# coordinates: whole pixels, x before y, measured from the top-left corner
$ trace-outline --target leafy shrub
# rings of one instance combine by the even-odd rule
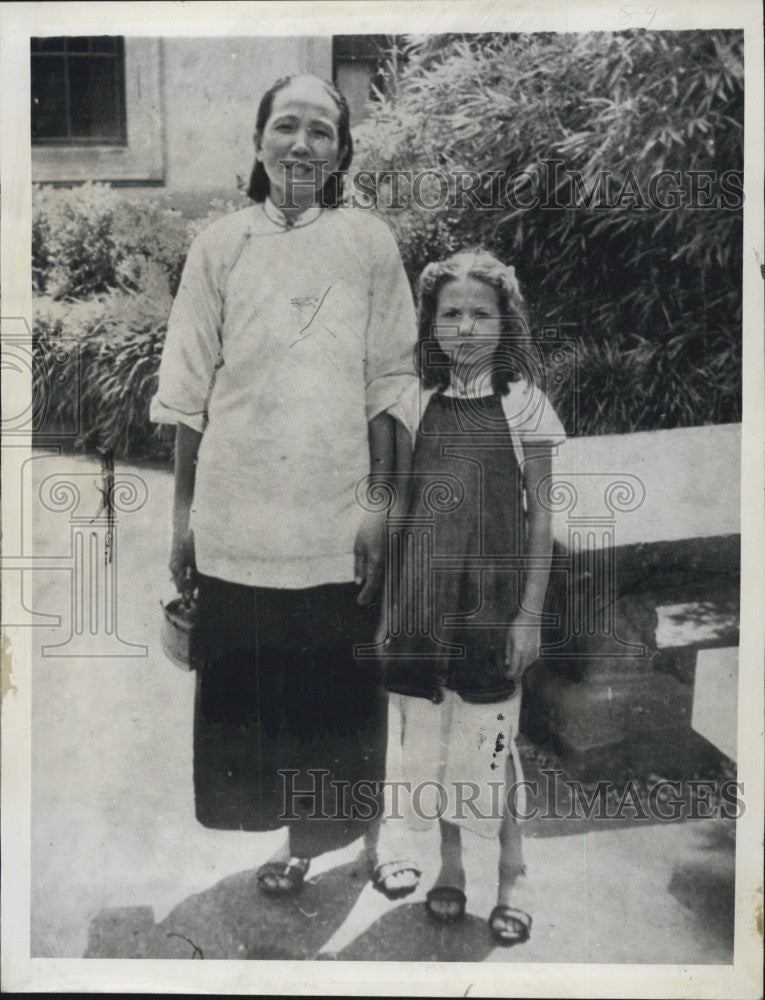
[[[179,213],[160,209],[148,202],[122,202],[114,213],[111,233],[116,284],[124,288],[138,290],[154,279],[149,276],[159,268],[166,273],[171,294],[175,294],[179,284],[185,258],[192,238],[190,225]]]
[[[186,219],[179,213],[148,201],[122,199],[107,185],[91,183],[77,187],[58,189],[38,185],[34,190],[32,232],[32,268],[36,292],[58,299],[84,298],[114,289],[137,290],[143,286],[143,275],[158,267],[166,273],[171,294],[177,290],[187,251],[193,237],[210,222],[236,207],[233,203],[215,200],[204,218],[192,221]]]
[[[52,380],[46,388],[48,399],[47,417],[53,427],[58,422],[71,426],[74,421],[75,407],[79,405],[83,433],[75,443],[77,449],[93,450],[96,445],[111,446],[116,458],[137,457],[169,458],[172,450],[173,430],[151,424],[148,419],[149,403],[156,390],[158,370],[172,298],[166,273],[160,265],[152,262],[140,274],[140,287],[136,290],[111,290],[99,300],[86,303],[67,303],[64,310],[58,302],[38,300],[34,330],[36,351],[42,373],[46,370],[45,357],[63,337],[75,337],[79,343],[79,353],[72,352],[68,359],[72,368],[79,363],[79,371],[70,370],[61,388]]]
[[[546,372],[545,388],[560,414],[571,415],[575,423],[565,429],[570,433],[578,435],[617,434],[649,429],[667,429],[710,423],[738,422],[740,418],[740,398],[741,340],[732,340],[727,353],[721,350],[712,353],[703,341],[681,335],[665,343],[656,343],[638,336],[622,336],[600,343],[584,340],[578,343],[575,374],[572,369],[558,382],[557,371]],[[716,419],[703,419],[708,414]]]
[[[423,266],[423,261],[442,259],[457,250],[459,246],[459,231],[456,226],[452,225],[448,217],[415,210],[407,210],[399,213],[387,215],[386,220],[390,225],[398,243],[404,266],[413,289],[417,288],[417,281]]]
[[[116,285],[113,256],[112,221],[117,201],[115,194],[107,185],[87,184],[76,188],[62,190],[49,187],[35,187],[33,195],[32,242],[32,271],[36,290],[58,298],[69,296],[83,297]]]

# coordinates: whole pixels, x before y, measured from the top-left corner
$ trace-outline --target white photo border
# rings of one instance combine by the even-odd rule
[[[358,33],[440,33],[446,31],[604,31],[643,27],[651,30],[741,28],[745,35],[745,188],[743,303],[742,566],[738,765],[746,790],[746,813],[737,823],[734,964],[721,967],[513,964],[493,963],[468,964],[369,962],[201,962],[30,958],[30,915],[31,645],[29,629],[9,629],[3,639],[2,768],[2,980],[3,991],[220,993],[490,996],[684,997],[746,998],[760,996],[762,947],[763,711],[763,610],[765,564],[763,538],[763,260],[762,181],[764,177],[762,11],[756,0],[687,2],[541,3],[489,0],[441,0],[437,2],[340,2],[250,3],[8,3],[0,8],[0,151],[3,319],[32,316],[29,38],[36,35],[105,34],[157,37]],[[18,437],[2,443],[3,492],[7,498],[31,442]],[[20,513],[7,503],[2,510],[4,525]]]

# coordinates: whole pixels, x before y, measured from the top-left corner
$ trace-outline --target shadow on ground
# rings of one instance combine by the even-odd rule
[[[426,915],[424,902],[399,906],[387,913],[338,953],[321,955],[320,958],[331,958],[343,961],[372,961],[389,960],[404,961],[483,962],[495,947],[490,938],[486,920],[467,914],[457,925],[447,926],[436,924]]]
[[[730,821],[703,828],[703,837],[698,856],[685,863],[675,864],[667,891],[691,911],[700,931],[705,930],[718,936],[720,945],[729,948],[732,954],[734,939],[735,895],[735,825]]]
[[[486,921],[469,915],[456,927],[439,926],[427,919],[423,903],[402,905],[384,915],[338,953],[320,953],[322,948],[346,919],[367,881],[366,869],[361,858],[308,881],[300,893],[284,900],[265,897],[258,889],[255,871],[242,872],[224,879],[207,891],[191,896],[174,909],[160,924],[155,923],[151,906],[103,909],[91,922],[85,958],[149,958],[269,960],[334,959],[346,961],[381,960],[416,961],[483,961],[492,949]]]
[[[255,871],[241,872],[222,880],[209,890],[191,896],[174,908],[164,921],[156,925],[151,907],[131,907],[102,910],[91,922],[85,958],[280,959],[312,959],[344,921],[355,904],[367,880],[366,869],[360,858],[306,882],[300,893],[288,898],[268,898],[259,891]]]

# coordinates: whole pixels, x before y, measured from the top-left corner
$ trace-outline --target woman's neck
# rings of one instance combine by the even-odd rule
[[[286,192],[281,190],[273,190],[267,195],[271,202],[286,219],[294,222],[307,211],[320,204],[320,198],[318,193],[301,191],[296,186],[287,197]]]
[[[292,222],[296,221],[301,216],[309,209],[313,207],[316,203],[315,201],[306,204],[286,206],[280,206],[279,209],[286,219]]]
[[[323,207],[316,201],[309,204],[293,205],[285,208],[269,194],[266,198],[263,208],[266,214],[275,224],[288,229],[306,224],[318,217]]]

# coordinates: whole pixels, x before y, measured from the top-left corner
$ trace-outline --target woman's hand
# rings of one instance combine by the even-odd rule
[[[370,603],[379,589],[383,574],[386,539],[386,512],[380,513],[366,513],[357,533],[354,548],[355,564],[354,573],[355,583],[363,586],[357,598],[358,603],[364,605]]]
[[[505,673],[508,678],[519,679],[528,667],[538,659],[540,654],[541,632],[538,617],[522,612],[517,616],[508,630],[505,648]]]
[[[193,533],[190,528],[190,517],[194,494],[197,455],[202,437],[202,433],[180,422],[176,430],[173,517],[173,534],[169,567],[176,588],[185,598],[190,597],[196,584],[196,568]]]
[[[174,530],[173,535],[169,567],[174,583],[178,592],[185,596],[193,591],[196,580],[196,568],[193,533],[189,527],[184,530]]]
[[[389,640],[389,617],[388,604],[387,600],[383,600],[382,605],[381,612],[375,632],[373,642],[377,649],[377,656],[384,656]]]

